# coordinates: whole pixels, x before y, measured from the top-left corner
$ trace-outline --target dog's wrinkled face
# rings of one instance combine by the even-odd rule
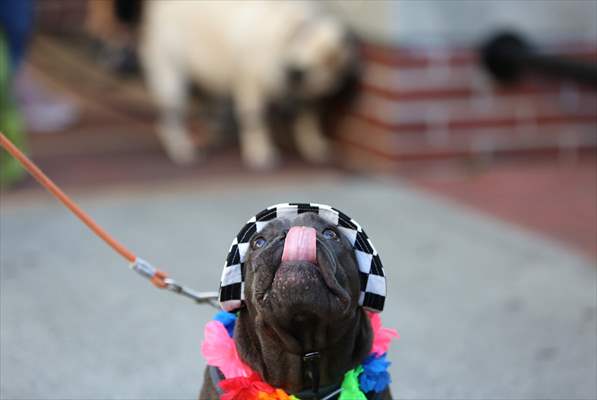
[[[314,213],[303,213],[291,219],[279,218],[272,221],[251,239],[245,266],[245,301],[248,308],[252,308],[266,321],[283,329],[295,329],[302,324],[325,321],[331,324],[338,320],[346,318],[354,313],[358,306],[359,286],[359,274],[352,247],[348,241],[338,232],[336,227]]]
[[[347,32],[338,22],[330,19],[321,19],[321,20],[307,25],[294,39],[287,50],[286,63],[286,76],[289,87],[295,96],[305,99],[310,99],[328,94],[334,91],[341,82],[344,76],[356,57],[355,50],[349,41]]]

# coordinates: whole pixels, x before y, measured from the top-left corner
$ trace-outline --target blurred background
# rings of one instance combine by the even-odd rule
[[[402,334],[390,353],[394,397],[426,399],[596,399],[597,395],[597,28],[597,1],[330,1],[306,4],[319,9],[308,20],[329,14],[358,40],[340,43],[353,54],[350,87],[319,99],[296,99],[297,108],[277,113],[268,124],[282,155],[277,163],[255,169],[240,152],[238,136],[244,127],[234,98],[205,90],[201,82],[190,82],[185,119],[192,143],[203,155],[198,161],[181,165],[168,156],[158,134],[163,110],[144,78],[140,49],[150,1],[92,0],[0,0],[0,129],[31,156],[39,166],[113,234],[138,254],[196,290],[216,290],[227,246],[248,217],[268,205],[287,201],[329,203],[357,219],[375,242],[389,276],[388,303],[381,319]],[[4,151],[0,152],[0,398],[5,399],[81,399],[196,398],[202,382],[203,363],[199,350],[203,326],[216,310],[156,290],[123,267],[124,263],[32,180]],[[309,162],[309,152],[296,151],[290,129],[303,103],[320,114],[322,131],[329,142],[331,156],[324,162]],[[239,27],[222,24],[212,40]],[[283,2],[250,3],[242,7],[275,7]],[[176,26],[177,19],[164,14],[157,23]],[[194,40],[184,42],[183,53],[193,54]],[[286,54],[289,44],[263,54]],[[273,13],[262,24],[280,22]]]

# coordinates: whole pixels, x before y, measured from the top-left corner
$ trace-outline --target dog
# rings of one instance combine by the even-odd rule
[[[346,80],[353,77],[358,67],[357,51],[352,37],[340,22],[319,12],[313,2],[291,1],[196,1],[157,0],[146,2],[141,33],[140,56],[148,87],[160,111],[158,135],[169,157],[176,163],[185,164],[193,162],[198,156],[184,122],[189,83],[193,82],[216,97],[232,99],[239,132],[241,154],[247,165],[256,168],[272,168],[280,159],[279,151],[273,143],[271,130],[267,122],[267,115],[271,105],[290,105],[295,111],[291,118],[297,150],[306,159],[313,162],[324,162],[330,157],[330,145],[323,134],[316,105],[318,101],[338,91]]]
[[[385,277],[373,302],[368,303],[371,294],[363,292],[362,282],[363,256],[359,262],[355,256],[355,243],[364,240],[370,243],[362,231],[335,209],[320,205],[283,205],[270,207],[259,214],[243,228],[232,246],[224,272],[220,295],[221,304],[225,310],[239,310],[234,335],[239,356],[271,386],[280,388],[303,399],[317,397],[317,393],[308,393],[312,378],[305,375],[305,355],[319,353],[319,370],[321,388],[337,388],[345,373],[360,364],[369,353],[372,345],[372,328],[364,308],[380,311],[384,306],[380,296],[385,296]],[[218,399],[218,377],[207,366],[199,399]],[[234,287],[241,284],[233,279],[240,277],[237,267],[243,269],[243,294],[234,293]],[[377,399],[391,399],[389,388],[378,394]],[[375,267],[383,275],[383,269],[380,264]],[[266,226],[259,231],[259,223]],[[318,398],[324,398],[325,392]]]
[[[91,49],[96,60],[112,72],[124,77],[136,74],[139,68],[135,47],[137,30],[141,16],[142,0],[86,0],[85,29],[91,40]]]

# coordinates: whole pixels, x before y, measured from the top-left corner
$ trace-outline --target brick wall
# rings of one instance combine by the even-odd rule
[[[384,165],[406,160],[468,157],[485,157],[506,153],[546,151],[558,153],[597,148],[597,91],[568,82],[532,80],[515,87],[505,88],[498,85],[481,69],[475,51],[468,49],[443,49],[435,47],[427,50],[383,47],[367,45],[363,51],[366,62],[361,96],[347,117],[342,120],[336,137],[345,151],[345,159],[349,164]],[[546,48],[551,52],[584,58],[597,63],[597,44],[569,43]]]

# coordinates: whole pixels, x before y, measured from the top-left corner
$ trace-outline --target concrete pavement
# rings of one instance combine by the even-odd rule
[[[132,193],[108,193],[92,196],[78,196],[80,202],[103,226],[140,255],[169,272],[175,278],[199,290],[216,290],[223,260],[232,238],[247,218],[267,205],[287,201],[311,201],[331,204],[353,216],[364,226],[380,253],[390,280],[387,310],[381,315],[386,325],[396,327],[403,336],[390,353],[395,398],[422,399],[593,399],[597,397],[597,266],[550,241],[473,212],[388,181],[342,179],[310,185],[308,189],[290,183],[253,188],[248,185],[235,188],[136,191]],[[199,351],[203,325],[215,311],[153,288],[126,268],[126,264],[52,199],[41,193],[39,201],[21,202],[3,194],[0,204],[0,395],[1,399],[195,399],[201,384],[203,363]]]

